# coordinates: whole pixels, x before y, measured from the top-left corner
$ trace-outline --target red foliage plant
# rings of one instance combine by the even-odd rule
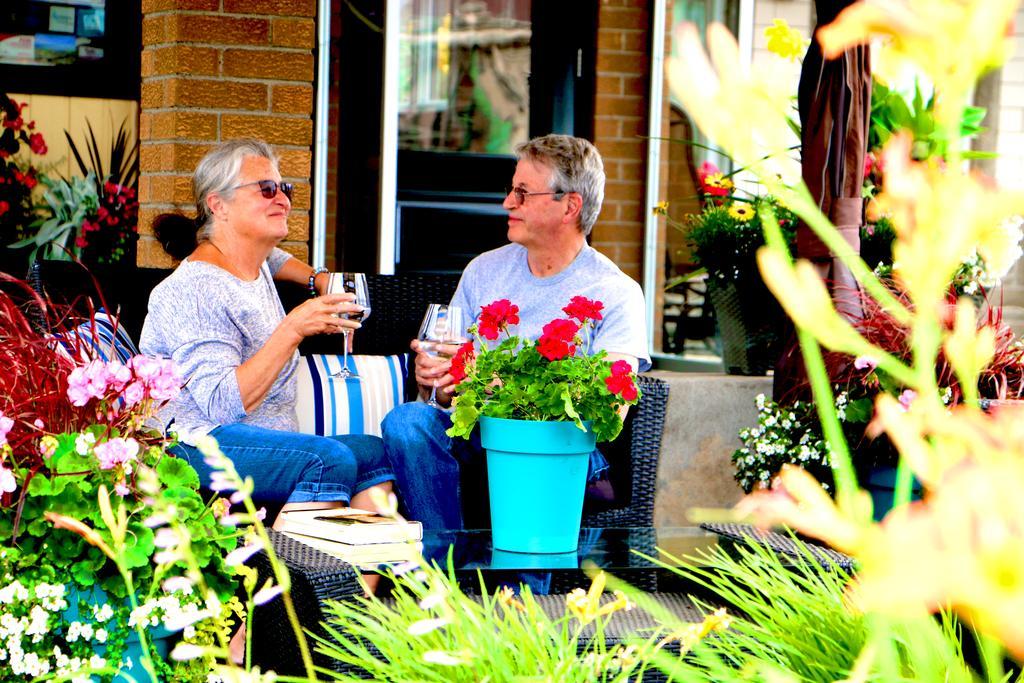
[[[979,396],[990,399],[1018,399],[1024,397],[1024,345],[1015,336],[1011,328],[1003,320],[1001,306],[992,307],[985,303],[986,313],[979,318],[978,327],[988,326],[995,331],[995,352],[990,363],[981,373],[978,384]],[[864,317],[856,325],[859,332],[871,343],[908,363],[913,359],[910,344],[910,329],[897,321],[875,301],[869,297],[863,297]],[[872,394],[880,390],[874,375],[854,366],[854,359],[845,354],[829,353],[826,357],[826,366],[833,384],[856,395]],[[939,386],[950,389],[950,404],[956,404],[962,400],[962,390],[953,368],[941,351],[937,360],[936,375]],[[943,323],[947,330],[952,330],[954,321],[956,297],[951,291],[946,307]],[[895,293],[909,309],[912,302],[893,287]]]
[[[0,327],[0,412],[15,421],[7,439],[20,466],[35,469],[42,465],[42,459],[32,443],[43,435],[74,431],[88,422],[89,410],[71,405],[67,397],[68,377],[75,365],[74,358],[81,357],[81,340],[75,335],[65,334],[59,342],[55,336],[41,332],[41,328],[57,331],[68,328],[68,312],[58,310],[33,291],[27,284],[0,273]]]

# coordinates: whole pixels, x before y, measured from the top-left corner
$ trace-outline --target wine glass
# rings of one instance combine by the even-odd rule
[[[339,272],[329,274],[327,293],[355,293],[355,298],[354,302],[362,307],[362,312],[340,313],[339,317],[356,321],[365,321],[370,315],[371,309],[365,273]],[[343,361],[341,369],[330,376],[345,379],[351,378],[359,380],[358,374],[348,368],[348,352],[350,329],[343,328],[344,343],[343,348]]]
[[[419,349],[433,357],[451,358],[455,351],[455,346],[464,344],[467,340],[466,335],[466,319],[464,310],[458,306],[430,303],[428,307],[419,331],[418,338],[420,342]],[[436,391],[437,387],[435,382],[432,387],[430,397],[426,404],[439,408],[443,407],[436,401]]]

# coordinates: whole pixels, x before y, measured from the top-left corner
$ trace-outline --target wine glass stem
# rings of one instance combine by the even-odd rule
[[[343,332],[344,341],[343,342],[343,372],[347,371],[348,345],[349,347],[349,332],[346,328]]]
[[[433,382],[432,385],[430,398],[428,402],[429,405],[438,405],[436,398],[436,391],[437,389],[436,382]]]

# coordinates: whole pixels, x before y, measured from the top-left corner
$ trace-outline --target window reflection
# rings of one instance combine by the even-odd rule
[[[529,115],[530,24],[530,0],[403,0],[401,7],[399,90],[399,148],[407,150],[444,151],[510,155],[515,145],[527,139]]]
[[[659,247],[665,269],[657,284],[662,298],[656,316],[656,326],[652,337],[655,351],[696,360],[712,359],[718,355],[714,314],[708,299],[703,275],[692,275],[697,268],[683,232],[667,225],[660,232]],[[664,119],[671,142],[662,146],[662,176],[668,215],[677,223],[684,223],[687,215],[699,213],[701,209],[697,191],[697,169],[707,160],[728,173],[729,160],[713,150],[713,144],[697,130],[679,102],[672,98],[666,83]],[[710,22],[721,22],[737,33],[739,0],[674,0],[668,14],[666,25],[669,34],[669,51],[677,50],[673,28],[684,22],[695,23],[702,36]]]

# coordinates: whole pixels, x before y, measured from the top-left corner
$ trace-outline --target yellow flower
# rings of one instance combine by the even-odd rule
[[[1019,493],[1024,484],[1024,442],[1016,441],[1011,451],[995,455],[990,452],[948,471],[929,499],[892,511],[871,543],[860,555],[862,565],[850,596],[859,607],[899,614],[921,614],[951,605],[983,630],[999,638],[1019,658],[1024,652],[1024,626],[1018,618],[1024,605],[1024,498]],[[1013,411],[1012,420],[1021,420],[1020,411]]]
[[[885,190],[876,197],[876,211],[890,216],[898,238],[893,248],[896,275],[919,307],[934,307],[944,300],[950,280],[961,263],[976,250],[995,271],[1003,271],[1017,254],[1015,247],[1008,246],[1016,232],[1005,228],[1008,217],[1024,212],[1024,193],[1017,191],[1001,191],[977,174],[966,174],[958,168],[933,160],[918,162],[911,159],[912,137],[905,132],[892,137],[882,152],[886,174]]]
[[[656,215],[668,215],[669,201],[660,201],[652,208],[652,212]]]
[[[709,174],[704,178],[703,183],[706,187],[717,188],[728,190],[733,189],[734,185],[732,181],[722,173],[718,172]]]
[[[776,18],[772,26],[765,29],[764,33],[767,40],[767,47],[769,51],[785,59],[796,61],[800,58],[809,44],[798,30],[792,28],[785,20]]]
[[[735,508],[740,515],[753,517],[759,527],[766,528],[780,524],[826,542],[844,552],[855,554],[864,546],[868,539],[865,526],[855,520],[867,517],[866,512],[869,501],[866,493],[859,491],[853,497],[854,510],[841,510],[813,476],[800,467],[784,464],[771,490],[758,491],[743,498]]]
[[[671,91],[682,103],[697,125],[714,143],[725,149],[738,165],[749,169],[761,176],[780,176],[784,183],[794,184],[801,176],[800,164],[788,153],[793,138],[786,121],[791,109],[789,76],[782,63],[747,66],[740,57],[736,40],[722,24],[711,24],[707,34],[710,58],[702,45],[696,29],[693,24],[683,24],[677,32],[679,52],[670,59],[667,68]]]
[[[822,344],[830,349],[847,353],[855,357],[862,356],[881,358],[886,353],[868,343],[835,308],[831,297],[824,283],[811,264],[804,259],[792,264],[787,256],[763,246],[757,253],[757,261],[764,281],[797,326],[812,331]]]
[[[978,328],[974,305],[967,298],[958,301],[953,332],[944,341],[944,350],[958,377],[963,385],[976,386],[978,374],[988,365],[994,353],[995,343],[995,329],[986,325]]]
[[[936,102],[936,117],[951,124],[959,118],[963,95],[969,92],[979,74],[1002,63],[1012,51],[1012,40],[1007,31],[1020,0],[864,0],[847,7],[833,23],[819,30],[817,35],[827,58],[834,58],[849,47],[867,43],[873,36],[886,38],[881,51],[891,53],[888,61],[905,60],[916,64],[943,94]],[[955,48],[951,48],[950,39],[955,36],[966,36],[970,38],[957,41]]]
[[[503,586],[498,592],[496,596],[499,604],[501,604],[503,608],[507,609],[511,607],[514,608],[520,612],[525,612],[526,609],[522,602],[516,599],[514,590],[509,586]]]
[[[672,642],[679,641],[681,651],[685,653],[711,633],[727,629],[731,626],[733,618],[727,614],[725,608],[720,608],[712,613],[705,616],[701,623],[692,623],[668,634],[661,639],[655,647],[659,649]]]
[[[732,203],[728,209],[728,214],[740,222],[746,222],[753,218],[756,212],[754,210],[749,204],[741,203]]]
[[[605,616],[617,611],[632,609],[633,605],[619,589],[614,591],[615,599],[602,605],[600,603],[606,581],[606,575],[602,572],[598,572],[593,579],[590,589],[586,593],[580,588],[576,588],[566,596],[567,609],[583,624],[587,624],[599,617]]]

